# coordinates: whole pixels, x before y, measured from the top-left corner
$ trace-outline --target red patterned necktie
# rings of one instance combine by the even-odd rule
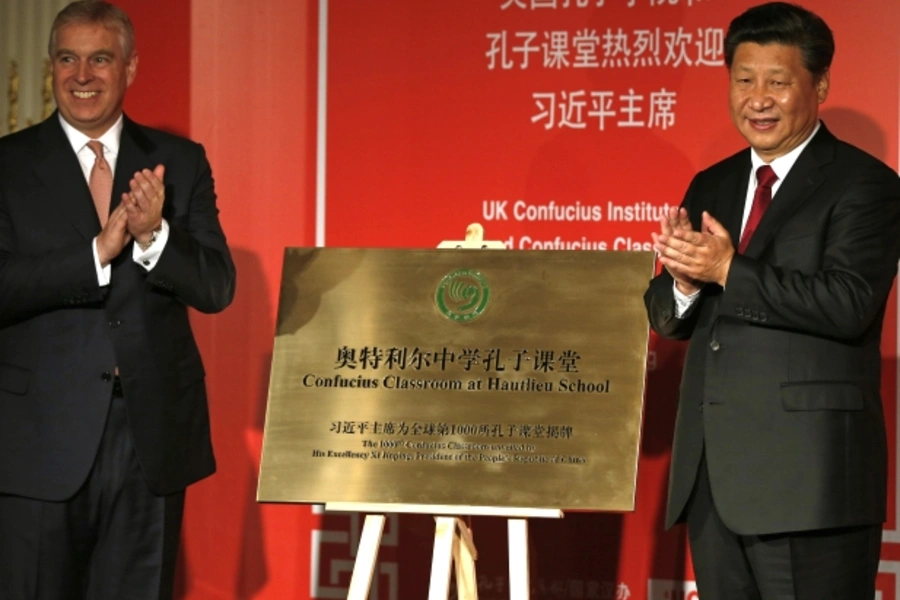
[[[112,191],[112,175],[110,167],[104,156],[102,143],[96,140],[91,140],[87,144],[90,149],[97,155],[89,176],[89,186],[98,216],[100,220],[101,226],[105,226],[108,218]]]
[[[772,187],[778,178],[773,169],[768,165],[763,165],[757,169],[756,176],[758,182],[749,216],[740,240],[738,251],[743,254],[764,213],[769,206],[772,200]]]

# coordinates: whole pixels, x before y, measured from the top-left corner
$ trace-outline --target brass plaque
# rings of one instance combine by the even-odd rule
[[[259,501],[316,503],[339,502],[430,504],[633,511],[640,434],[648,332],[642,294],[654,270],[651,252],[291,248],[285,254],[258,490]]]

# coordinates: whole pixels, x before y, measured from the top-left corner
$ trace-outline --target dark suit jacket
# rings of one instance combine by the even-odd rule
[[[0,492],[47,500],[68,499],[87,478],[102,434],[111,397],[111,373],[119,367],[135,449],[149,487],[159,495],[179,490],[216,470],[210,439],[203,365],[188,321],[188,306],[203,312],[219,312],[232,301],[236,273],[219,221],[210,167],[201,146],[188,140],[141,126],[125,118],[115,173],[112,204],[115,208],[135,171],[164,163],[166,195],[163,214],[170,227],[169,240],[156,266],[150,272],[133,261],[131,243],[112,264],[111,285],[99,287],[92,252],[92,240],[101,230],[85,178],[56,113],[38,125],[0,139],[0,458]]]
[[[714,502],[726,525],[738,534],[751,535],[878,523],[885,519],[887,462],[885,424],[880,396],[881,370],[879,346],[885,307],[900,257],[900,178],[881,162],[834,137],[823,125],[802,153],[774,197],[744,255],[734,256],[725,287],[705,284],[699,299],[682,319],[676,319],[671,277],[665,272],[653,279],[644,297],[652,329],[665,337],[690,340],[684,365],[670,474],[667,527],[681,519],[705,445]],[[696,175],[683,201],[697,230],[704,209],[721,222],[737,241],[751,168],[749,148]]]

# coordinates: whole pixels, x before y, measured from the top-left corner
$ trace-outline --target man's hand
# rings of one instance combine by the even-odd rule
[[[127,213],[127,228],[132,237],[140,244],[148,243],[153,232],[161,227],[162,209],[165,197],[165,190],[163,182],[165,167],[158,164],[153,171],[146,169],[136,172],[130,183],[130,192],[123,194],[121,206],[125,206]]]
[[[113,259],[119,255],[124,247],[131,241],[132,237],[127,228],[128,218],[125,204],[120,204],[110,215],[106,224],[96,239],[98,258],[102,267],[106,267]]]
[[[651,233],[655,248],[659,254],[661,262],[673,278],[676,286],[680,292],[688,296],[699,290],[702,283],[693,279],[686,273],[680,270],[676,263],[667,264],[663,259],[664,254],[661,249],[664,245],[660,242],[661,238],[669,239],[678,232],[683,233],[693,231],[686,209],[674,207],[660,218],[660,234]]]
[[[693,282],[697,290],[697,282],[712,282],[724,286],[735,250],[727,230],[705,210],[702,219],[702,231],[698,232],[680,227],[670,228],[668,234],[664,226],[661,234],[653,236],[655,248],[659,254],[661,264],[672,274],[678,284],[685,280]],[[679,284],[679,291],[685,292]]]

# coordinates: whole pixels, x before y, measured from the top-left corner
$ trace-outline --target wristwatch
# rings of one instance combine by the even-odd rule
[[[148,250],[158,238],[161,231],[161,226],[151,232],[151,235],[148,241],[144,243],[135,240],[138,246],[143,253]]]

